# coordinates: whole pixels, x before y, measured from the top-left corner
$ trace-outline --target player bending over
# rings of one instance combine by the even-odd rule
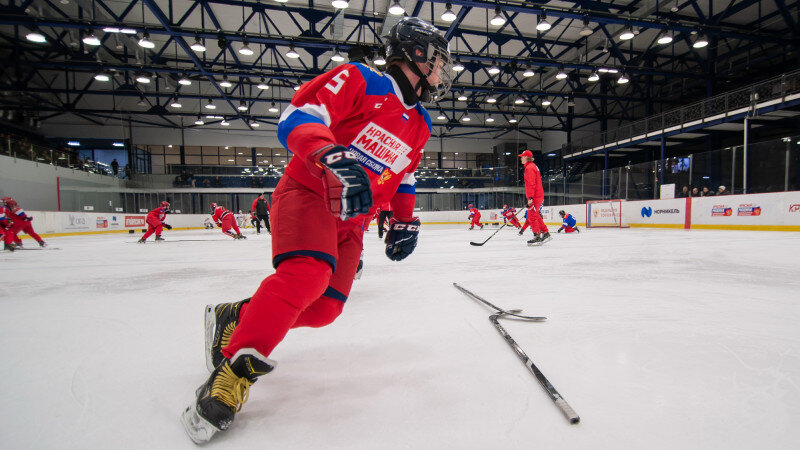
[[[504,218],[504,220],[509,222],[517,229],[521,228],[521,225],[519,221],[516,216],[517,213],[515,208],[507,205],[503,205],[503,209],[501,213]]]
[[[12,197],[5,197],[0,200],[2,205],[5,205],[6,211],[4,215],[8,223],[3,235],[3,239],[6,249],[12,251],[16,248],[22,248],[23,246],[19,233],[25,233],[32,237],[38,243],[40,247],[46,247],[46,243],[34,230],[31,223],[33,219],[28,215],[24,211]]]
[[[559,233],[563,231],[566,233],[581,232],[576,225],[577,223],[576,219],[570,214],[565,213],[564,209],[558,212],[562,219],[562,226],[556,231]]]
[[[475,225],[479,226],[482,230],[484,225],[480,222],[481,214],[478,208],[474,207],[474,204],[469,204],[468,207],[470,213],[468,217],[471,221],[469,230],[473,230]]]
[[[165,222],[166,215],[169,211],[170,204],[166,201],[162,201],[160,206],[150,211],[146,218],[146,223],[148,224],[148,228],[145,234],[141,238],[137,243],[145,243],[148,237],[154,233],[155,233],[154,241],[161,241],[165,240],[161,237],[162,229],[165,228],[169,230],[173,227]]]
[[[235,239],[247,239],[242,234],[236,222],[235,215],[221,205],[214,203],[210,203],[212,219],[222,230],[222,233]]]

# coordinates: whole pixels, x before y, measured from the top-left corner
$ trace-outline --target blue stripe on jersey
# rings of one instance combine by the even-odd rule
[[[310,123],[317,123],[325,125],[323,120],[312,115],[299,110],[295,110],[284,120],[278,124],[278,138],[282,145],[287,149],[289,148],[287,142],[288,136],[294,128],[300,125]]]
[[[415,195],[415,188],[413,185],[401,184],[398,189],[396,193],[403,193]]]
[[[374,95],[381,96],[391,93],[399,97],[399,94],[394,92],[391,81],[388,77],[376,72],[370,68],[360,63],[350,63],[354,66],[358,68],[366,84],[365,93],[367,95]]]
[[[348,301],[347,300],[347,296],[329,286],[326,290],[322,295],[326,297],[327,297],[344,302]]]
[[[429,114],[422,105],[418,103],[416,106],[416,109],[423,118],[428,127],[430,133],[431,131],[432,133],[432,124],[431,119]]]

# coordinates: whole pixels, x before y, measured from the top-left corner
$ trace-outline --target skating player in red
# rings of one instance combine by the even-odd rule
[[[211,208],[212,220],[221,228],[223,233],[235,239],[246,239],[246,237],[242,235],[235,218],[234,214],[222,206],[215,203],[211,203]],[[230,230],[233,229],[235,233]]]
[[[172,226],[164,222],[170,206],[169,202],[163,200],[160,205],[160,206],[150,211],[149,212],[146,218],[146,223],[148,224],[148,228],[145,234],[141,238],[137,243],[145,243],[148,237],[154,233],[155,233],[154,241],[161,241],[166,240],[161,237],[162,229],[165,228],[169,230],[172,229]]]
[[[3,197],[2,201],[7,210],[6,217],[9,221],[9,225],[4,234],[4,243],[19,248],[23,247],[22,240],[18,237],[19,233],[24,232],[36,240],[40,247],[46,247],[46,243],[34,230],[31,223],[33,218],[28,216],[13,198],[9,197]]]
[[[435,27],[419,19],[406,16],[391,29],[386,44],[387,68],[385,74],[360,63],[343,64],[301,86],[280,118],[277,138],[294,154],[272,197],[272,257],[276,272],[265,279],[250,300],[206,307],[207,362],[213,373],[197,391],[196,401],[182,413],[187,433],[197,443],[205,442],[216,432],[227,429],[248,396],[250,384],[276,367],[268,357],[292,328],[327,326],[341,313],[352,286],[363,245],[363,222],[374,214],[374,207],[390,201],[394,212],[385,241],[387,257],[397,262],[409,256],[416,246],[420,223],[414,215],[415,187],[414,175],[431,132],[431,119],[421,104],[449,90],[451,61],[447,41]]]
[[[563,230],[565,233],[580,232],[580,231],[576,225],[577,223],[576,219],[570,214],[565,213],[564,209],[558,212],[562,219],[562,226],[556,231],[560,234]]]
[[[526,225],[530,223],[531,229],[534,234],[534,239],[528,241],[528,245],[540,245],[552,238],[547,227],[542,218],[540,211],[544,198],[544,192],[542,187],[541,176],[539,169],[533,161],[532,151],[526,150],[517,156],[521,157],[521,162],[524,166],[524,174],[525,192],[528,203],[528,211]]]
[[[516,216],[516,209],[507,205],[503,205],[502,216],[516,228],[518,229],[522,227],[519,221]]]
[[[10,229],[12,226],[12,222],[10,218],[11,214],[11,210],[6,205],[4,200],[0,198],[0,233],[2,233],[4,250],[13,252],[15,249],[14,241],[16,236],[10,233]]]
[[[469,204],[468,207],[470,213],[468,217],[471,221],[469,230],[472,230],[476,225],[483,229],[483,224],[480,222],[481,214],[478,208],[474,207],[474,204]]]

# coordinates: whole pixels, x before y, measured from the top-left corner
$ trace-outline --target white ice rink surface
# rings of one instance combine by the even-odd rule
[[[577,235],[557,235],[544,247],[530,248],[512,229],[503,230],[484,247],[470,247],[468,240],[482,240],[492,232],[429,226],[423,230],[417,251],[401,264],[387,260],[374,230],[366,235],[366,267],[338,321],[326,328],[293,330],[271,356],[280,363],[276,371],[258,381],[231,428],[208,444],[206,448],[349,449],[797,449],[800,441],[800,233],[660,230],[589,230]],[[164,232],[168,240],[208,239],[135,245],[133,235],[105,235],[48,239],[54,250],[0,253],[0,389],[0,447],[7,449],[194,449],[178,418],[207,374],[203,353],[203,305],[251,296],[263,277],[272,273],[268,236],[248,233],[248,241],[235,242],[214,231]],[[452,287],[455,281],[497,305],[549,317],[545,323],[501,322],[581,417],[581,424],[571,426],[488,320],[489,310]]]

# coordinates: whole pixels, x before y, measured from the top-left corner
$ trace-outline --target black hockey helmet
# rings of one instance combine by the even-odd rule
[[[414,17],[405,17],[393,26],[385,42],[387,63],[400,60],[406,63],[415,75],[421,77],[415,88],[422,88],[420,99],[425,102],[429,102],[432,97],[440,97],[449,90],[452,82],[452,62],[448,42],[436,27],[421,19]],[[436,65],[440,67],[439,77],[440,81],[435,85],[429,84],[428,77],[435,71]],[[425,74],[416,63],[423,63],[426,67]]]
[[[566,214],[564,210],[560,210],[559,213],[559,214],[561,217],[565,217]]]

